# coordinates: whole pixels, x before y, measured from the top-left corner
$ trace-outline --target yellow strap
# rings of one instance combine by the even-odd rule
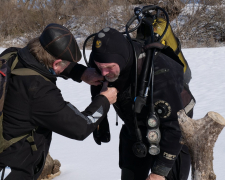
[[[160,42],[164,45],[166,45],[166,41],[164,40],[163,40]]]
[[[9,141],[11,145],[19,141],[25,137],[29,135],[30,134],[25,134],[27,135],[18,136],[20,137],[13,138],[10,140]]]
[[[19,141],[25,137],[29,135],[30,134],[27,134],[19,137],[13,138],[12,139],[8,141],[6,140],[2,137],[1,140],[0,149],[0,153],[4,150],[11,146],[13,144]]]
[[[22,68],[18,69],[14,69],[11,73],[11,74],[23,76],[36,75],[38,75],[42,77],[47,81],[51,81],[49,79],[37,72],[31,69],[27,68]]]
[[[13,69],[15,68],[17,63],[18,63],[18,55],[17,55],[11,67],[11,74],[19,75],[21,76],[25,75],[23,76],[32,75],[39,75],[43,77],[46,81],[50,81],[49,79],[37,72],[31,69],[27,68]],[[1,58],[7,60],[12,56],[15,54],[17,54],[17,52],[11,52],[6,54],[2,56],[1,57]]]
[[[11,52],[6,54],[2,56],[1,57],[1,58],[6,60],[7,62],[13,55],[17,54],[16,50],[15,52]],[[13,63],[11,67],[11,72],[13,70],[18,62],[18,56],[16,56],[15,61],[14,59]]]
[[[18,62],[18,56],[16,56],[15,61],[14,59],[13,63],[11,67],[11,70],[12,72]]]
[[[30,143],[34,142],[34,140],[33,136],[29,136],[27,139],[28,142]]]
[[[15,54],[17,54],[17,52],[16,51],[12,52],[6,54],[0,57],[3,59],[7,60],[12,56]]]
[[[29,136],[27,139],[27,140],[30,144],[33,151],[37,151],[37,147],[34,141],[33,132],[32,130],[32,136]]]
[[[0,117],[0,154],[4,149],[3,150],[4,146],[3,148],[4,141],[3,134],[3,128],[2,124],[3,118],[3,112]]]
[[[32,151],[37,151],[37,147],[35,143],[34,145],[31,145]]]

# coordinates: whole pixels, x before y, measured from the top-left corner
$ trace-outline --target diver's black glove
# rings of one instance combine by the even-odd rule
[[[106,143],[110,141],[110,132],[108,120],[106,119],[107,120],[103,120],[96,129],[93,133],[93,137],[95,141],[98,145],[101,145],[101,142],[105,142]]]

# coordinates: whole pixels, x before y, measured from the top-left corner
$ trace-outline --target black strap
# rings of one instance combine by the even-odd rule
[[[177,56],[180,52],[181,50],[181,44],[178,38],[175,36],[177,43],[177,49],[174,51]]]
[[[148,49],[156,48],[159,49],[163,49],[166,47],[164,45],[158,42],[153,42],[155,43],[151,43],[144,46],[143,48],[146,52]]]

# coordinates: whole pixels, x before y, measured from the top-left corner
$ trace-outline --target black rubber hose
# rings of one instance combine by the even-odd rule
[[[165,14],[167,22],[166,27],[163,33],[160,37],[159,42],[162,39],[166,32],[168,28],[169,24],[169,19],[168,15],[165,10],[157,6],[154,6],[150,5],[152,6],[147,6],[142,9],[142,13],[143,13],[150,10],[155,10],[160,9]],[[95,33],[87,37],[83,45],[83,55],[85,62],[86,63],[89,68],[90,66],[86,58],[85,50],[87,41],[92,37],[96,35],[98,33]],[[127,34],[128,37],[128,34],[134,31],[141,25],[142,21],[142,20],[143,19],[139,20],[139,24],[134,28],[129,31],[127,30],[124,32],[120,32],[123,34]],[[137,17],[135,14],[128,22],[126,26],[126,27],[130,28],[129,27],[137,18]]]
[[[85,41],[84,40],[83,49],[83,55],[85,62],[88,67],[90,67],[90,65],[87,60],[85,51],[86,47],[86,45],[89,39],[97,34],[98,33],[95,33],[87,37]],[[141,20],[138,25],[134,28],[127,32],[130,33],[136,30],[137,28],[138,30],[138,28],[141,24]],[[125,30],[124,32],[120,32],[123,34],[127,34],[127,33]]]
[[[135,60],[135,98],[137,94],[137,57],[135,49],[131,38],[129,34],[128,28],[130,27],[127,25],[126,26],[126,31],[127,37],[130,42],[131,43],[134,54]]]
[[[90,66],[86,58],[85,50],[87,41],[92,37],[96,35],[98,33],[93,33],[95,34],[92,34],[86,38],[85,42],[84,40],[83,49],[83,55],[85,62],[88,67],[90,67]]]
[[[137,93],[137,57],[135,49],[131,38],[128,31],[129,26],[127,24],[126,27],[126,31],[127,37],[130,42],[131,43],[134,54],[135,60],[135,91],[134,95],[135,94],[134,96],[136,97]],[[139,142],[143,141],[142,140],[142,136],[140,132],[140,130],[137,123],[137,116],[135,112],[136,111],[132,111],[134,112],[134,122],[136,130],[136,136]]]
[[[141,83],[138,95],[142,97],[144,97],[145,89],[147,87],[146,84],[147,75],[149,71],[149,68],[151,60],[153,56],[153,55],[150,49],[148,50],[147,50],[146,54],[144,67],[145,67],[142,72]],[[151,23],[146,19],[143,19],[143,22],[147,24],[150,28],[151,32],[151,35],[147,40],[146,44],[149,44],[153,42],[154,40],[153,28]]]
[[[162,8],[158,6],[152,5],[148,6],[143,7],[142,11],[141,9],[142,13],[145,13],[147,11],[152,10],[156,10],[157,12],[158,9],[162,11],[165,15],[166,17],[166,21],[167,21],[165,29],[162,35],[161,35],[159,40],[157,41],[161,41],[161,40],[165,34],[168,28],[169,24],[169,18],[167,12]]]

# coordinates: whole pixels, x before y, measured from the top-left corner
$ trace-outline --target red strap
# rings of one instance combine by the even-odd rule
[[[1,70],[0,73],[1,74],[5,77],[6,76]]]

